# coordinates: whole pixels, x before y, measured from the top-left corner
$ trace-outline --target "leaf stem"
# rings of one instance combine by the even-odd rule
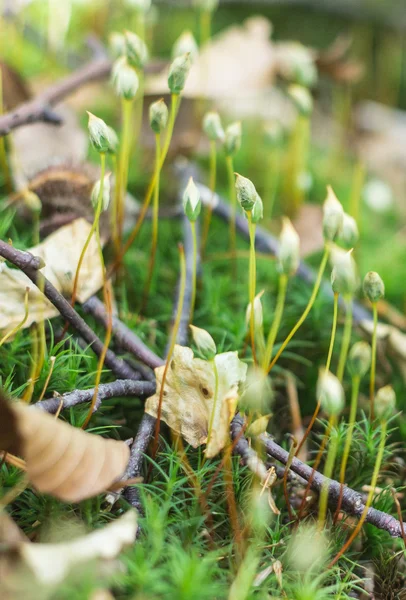
[[[279,285],[277,301],[273,319],[272,325],[269,331],[263,363],[263,369],[267,374],[271,358],[273,349],[277,334],[278,333],[282,317],[285,303],[288,278],[287,274],[281,273],[279,277]]]
[[[337,326],[338,310],[338,301],[339,295],[335,292],[334,297],[333,320],[328,354],[326,362],[326,371],[330,370],[332,356],[335,340]],[[310,433],[317,417],[320,409],[321,401],[322,400],[318,399],[315,410],[309,424],[297,449],[296,456],[299,453]]]
[[[255,345],[255,326],[254,303],[256,287],[256,268],[255,245],[255,238],[256,224],[252,222],[252,215],[251,211],[247,211],[248,224],[249,228],[250,246],[249,269],[249,302],[251,307],[250,316],[250,331],[251,345],[254,364],[257,364],[257,359]]]
[[[330,443],[328,448],[326,461],[323,475],[326,478],[323,484],[321,491],[319,504],[318,527],[321,531],[324,525],[326,516],[328,500],[328,496],[330,480],[332,476],[338,447],[338,434],[334,429],[337,423],[337,415],[332,415],[329,420],[326,430],[325,436],[328,437],[330,434]]]
[[[344,326],[344,330],[341,347],[338,366],[337,371],[337,377],[341,383],[342,382],[351,338],[352,326],[352,299],[350,295],[345,298],[346,308],[346,316]]]
[[[329,247],[330,246],[326,245],[315,283],[313,289],[311,296],[305,309],[298,321],[286,338],[282,344],[274,358],[270,364],[268,370],[269,373],[274,366],[288,344],[297,331],[301,326],[305,320],[309,313],[313,305],[318,293],[322,279],[326,266],[329,254]]]
[[[377,336],[378,313],[377,306],[377,302],[372,303],[373,315],[373,323],[372,346],[372,356],[371,360],[370,381],[369,391],[370,403],[370,420],[373,421],[374,419],[374,403],[375,387],[376,365]]]
[[[155,138],[156,145],[155,168],[156,184],[154,189],[153,200],[152,231],[152,240],[151,251],[148,274],[143,296],[141,312],[146,308],[151,285],[155,262],[158,238],[159,216],[159,202],[160,180],[160,165],[161,143],[161,135],[156,133]]]
[[[217,154],[216,141],[212,140],[210,142],[210,172],[209,179],[210,177],[209,185],[211,196],[210,203],[206,209],[201,242],[201,254],[203,258],[206,246],[211,222],[216,184],[217,158]]]
[[[126,242],[123,246],[119,254],[110,268],[108,275],[109,277],[119,267],[126,253],[130,248],[139,232],[146,215],[152,196],[154,190],[157,183],[157,179],[155,170],[147,190],[141,210],[136,223],[129,236]],[[171,108],[165,141],[160,157],[159,171],[161,171],[167,155],[172,137],[175,122],[180,103],[180,94],[172,94]]]
[[[190,311],[190,320],[191,324],[193,321],[193,317],[196,298],[196,292],[197,270],[197,243],[196,228],[196,224],[194,221],[190,221],[191,230],[192,234],[193,246],[193,254],[192,287],[192,293]]]

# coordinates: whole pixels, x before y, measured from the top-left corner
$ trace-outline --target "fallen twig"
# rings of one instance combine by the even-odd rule
[[[393,537],[401,537],[402,533],[399,521],[392,516],[371,507],[368,511],[366,521],[372,524],[378,528],[386,531]],[[307,481],[313,476],[311,488],[319,492],[326,480],[324,476],[296,458],[293,458],[290,469],[302,478]],[[348,514],[357,516],[361,515],[365,507],[361,494],[348,487],[344,487],[342,502],[342,509]],[[267,435],[264,434],[259,437],[268,455],[284,464],[288,461],[289,453],[281,447]],[[337,481],[329,480],[329,504],[336,508],[340,494],[340,485]],[[234,420],[236,432],[243,427],[243,418],[238,414]]]
[[[94,81],[105,78],[109,75],[111,68],[111,61],[107,59],[97,59],[88,63],[81,68],[59,81],[31,100],[22,104],[14,110],[0,117],[0,137],[6,135],[12,130],[21,126],[40,121],[56,124],[60,124],[63,120],[50,108],[59,102],[64,98],[85,84]]]
[[[135,381],[131,379],[119,379],[113,382],[99,385],[97,401],[95,408],[96,411],[103,400],[115,397],[125,397],[129,396],[138,397],[144,397],[152,395],[155,391],[155,383],[147,381]],[[86,390],[77,390],[58,396],[38,402],[31,406],[53,414],[57,413],[62,401],[62,409],[72,408],[76,405],[92,401],[94,392],[94,388]]]
[[[113,325],[112,332],[116,342],[122,349],[128,351],[139,360],[153,369],[162,365],[164,361],[148,348],[137,335],[118,318],[113,315]],[[90,314],[101,324],[106,328],[107,322],[107,314],[105,306],[96,296],[91,296],[83,305],[83,309]]]
[[[103,350],[104,344],[68,302],[44,276],[38,269],[40,265],[30,253],[19,251],[0,239],[0,255],[22,270],[25,274],[38,288],[42,290],[47,299],[53,304],[64,318],[80,335],[91,347],[98,357]],[[105,365],[113,371],[115,375],[123,379],[140,379],[140,375],[133,370],[125,361],[119,358],[110,350],[108,350],[105,359]]]

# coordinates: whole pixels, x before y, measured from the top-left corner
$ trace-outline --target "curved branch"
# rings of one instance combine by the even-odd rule
[[[7,113],[0,117],[0,137],[7,135],[12,130],[21,126],[40,121],[56,124],[60,124],[63,120],[50,108],[87,83],[105,78],[110,74],[112,64],[109,59],[96,59],[84,65],[84,66],[48,88],[43,92],[31,100],[22,104],[11,112]]]

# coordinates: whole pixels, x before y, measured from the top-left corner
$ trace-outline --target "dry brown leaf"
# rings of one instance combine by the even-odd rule
[[[174,351],[173,358],[167,374],[163,396],[161,418],[166,423],[177,433],[183,436],[194,448],[206,443],[208,434],[210,420],[214,405],[214,396],[215,382],[213,366],[210,362],[196,358],[190,348],[176,345]],[[239,383],[245,380],[247,367],[238,357],[237,352],[226,352],[215,357],[215,362],[218,374],[218,391],[213,420],[213,426],[206,452],[207,457],[215,456],[225,445],[229,435],[229,423],[234,415],[237,403]],[[160,392],[164,366],[155,369],[157,388],[156,394],[148,399],[145,406],[145,411],[152,416],[157,417]]]
[[[107,439],[87,433],[64,422],[57,420],[52,416],[21,403],[10,403],[4,396],[0,396],[0,423],[11,414],[16,418],[7,435],[0,437],[0,450],[7,451],[18,445],[18,452],[26,462],[26,472],[31,484],[41,492],[48,493],[66,502],[77,502],[96,495],[104,491],[123,474],[129,459],[129,448],[124,442]]]
[[[41,271],[48,280],[54,285],[56,289],[68,298],[72,295],[73,283],[80,254],[90,230],[91,226],[85,219],[77,219],[49,236],[40,244],[27,251],[44,260],[45,266]],[[24,273],[17,269],[10,268],[4,263],[0,263],[0,329],[4,332],[9,331],[22,321],[24,314],[24,300],[27,286],[30,290],[28,298],[29,302],[29,313],[23,327],[27,327],[33,323],[59,315],[59,313]],[[103,282],[102,271],[95,236],[93,236],[84,258],[79,277],[77,298],[79,302],[83,302],[99,290]]]

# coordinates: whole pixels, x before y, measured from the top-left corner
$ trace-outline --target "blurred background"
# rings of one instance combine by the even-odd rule
[[[264,199],[266,227],[277,234],[282,213],[290,215],[302,239],[302,256],[317,264],[321,248],[320,217],[327,184],[331,184],[346,210],[358,220],[361,238],[356,258],[361,273],[374,269],[383,275],[397,324],[404,327],[406,263],[406,179],[406,94],[405,41],[406,15],[403,1],[373,0],[270,0],[254,1],[220,0],[214,11],[201,10],[204,3],[179,0],[154,0],[146,12],[140,11],[141,0],[41,0],[26,1],[2,0],[1,40],[4,110],[11,109],[58,78],[93,59],[114,54],[114,31],[133,30],[144,35],[152,55],[145,78],[146,106],[155,98],[167,94],[166,75],[174,44],[186,30],[192,32],[200,47],[197,60],[187,84],[172,147],[172,158],[180,154],[193,158],[204,170],[208,165],[208,144],[201,132],[202,107],[218,110],[226,122],[237,119],[243,120],[243,145],[234,165],[254,180]],[[87,86],[69,98],[63,110],[73,110],[81,125],[86,124],[86,110],[90,110],[119,128],[120,110],[107,81]],[[147,180],[151,166],[153,140],[146,126],[135,151],[129,187],[136,197]],[[36,135],[34,129],[22,128],[9,141],[17,155],[14,164],[21,167],[28,140]],[[220,159],[218,183],[219,191],[227,195],[226,167]],[[79,154],[74,160],[87,157],[88,147],[77,138],[72,142]],[[39,166],[34,163],[22,166],[29,178]],[[303,89],[310,94],[311,107],[300,96]],[[171,175],[164,182],[171,189]],[[40,160],[36,143],[36,163]]]

